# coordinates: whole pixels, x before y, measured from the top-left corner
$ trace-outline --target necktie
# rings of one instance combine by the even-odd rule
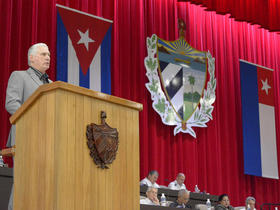
[[[44,84],[49,83],[48,78],[49,78],[47,74],[45,73],[41,76],[40,80],[43,81]]]

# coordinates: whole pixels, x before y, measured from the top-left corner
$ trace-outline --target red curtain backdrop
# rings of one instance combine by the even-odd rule
[[[16,1],[0,1],[0,23],[1,27],[0,40],[0,61],[1,65],[0,90],[0,118],[2,119],[0,147],[4,148],[8,134],[9,128],[8,113],[4,110],[6,86],[10,74],[14,69],[27,69],[27,50],[30,45],[37,42],[46,42],[51,50],[51,67],[48,72],[52,80],[55,80],[56,68],[56,3],[113,20],[112,55],[112,94],[121,97],[142,103],[144,108],[140,115],[140,178],[145,177],[149,170],[155,169],[159,171],[159,184],[165,185],[174,180],[177,173],[182,172],[186,174],[186,185],[188,189],[193,191],[194,185],[198,184],[199,188],[213,194],[228,193],[234,206],[243,205],[245,198],[249,195],[256,196],[258,206],[264,202],[279,202],[280,196],[280,181],[244,175],[241,121],[241,113],[238,59],[242,59],[274,69],[275,101],[276,124],[278,155],[278,162],[280,162],[279,154],[280,140],[280,99],[279,95],[280,85],[280,56],[279,52],[280,36],[244,22],[237,22],[226,16],[207,11],[200,7],[186,2],[177,3],[177,0],[147,0],[143,1],[125,0],[99,0],[95,1],[87,0],[54,0],[50,1],[30,0],[18,0]],[[146,48],[146,37],[155,34],[166,40],[173,40],[178,38],[177,22],[178,17],[183,18],[187,25],[186,40],[197,49],[210,52],[216,60],[216,75],[217,83],[215,108],[213,114],[214,119],[208,123],[208,128],[196,128],[197,140],[186,134],[180,134],[173,136],[173,127],[163,125],[159,116],[153,109],[150,95],[144,86],[148,81],[145,75],[144,59],[147,55]]]
[[[235,18],[235,20],[242,21],[250,22],[252,24],[258,24],[263,28],[267,29],[271,31],[276,31],[280,32],[280,21],[279,23],[280,15],[280,1],[278,0],[231,0],[222,1],[220,0],[178,0],[178,2],[189,2],[200,5],[205,6],[206,10],[215,11],[219,14],[230,14],[232,18]]]

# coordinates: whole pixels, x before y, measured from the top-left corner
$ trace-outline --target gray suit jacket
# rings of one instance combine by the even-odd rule
[[[16,112],[19,107],[27,100],[40,85],[43,85],[43,82],[42,82],[31,68],[30,68],[25,71],[13,71],[9,79],[6,94],[6,102],[5,106],[7,111],[12,115]],[[12,125],[9,135],[6,147],[10,147],[14,145],[15,145],[15,125]]]

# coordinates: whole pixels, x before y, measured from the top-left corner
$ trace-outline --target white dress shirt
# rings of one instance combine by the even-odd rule
[[[173,190],[177,190],[186,189],[184,182],[182,185],[179,185],[176,180],[172,182],[168,185],[169,190],[170,189]]]
[[[147,178],[145,178],[141,180],[140,185],[141,186],[145,185],[149,187],[160,188],[160,186],[156,183],[152,184],[150,180]]]
[[[141,199],[140,202],[140,204],[153,205],[159,205],[157,204],[152,202],[149,198],[144,198],[146,199]]]

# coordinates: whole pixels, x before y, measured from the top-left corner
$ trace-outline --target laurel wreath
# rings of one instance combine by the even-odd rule
[[[161,87],[160,79],[157,71],[158,65],[156,55],[157,47],[157,37],[154,33],[151,37],[147,37],[147,46],[148,56],[144,59],[144,63],[146,68],[146,75],[150,81],[145,84],[146,88],[150,91],[152,101],[153,101],[152,105],[154,109],[161,117],[163,123],[167,125],[175,125],[174,132],[174,137],[178,132],[188,133],[196,139],[196,134],[192,127],[207,127],[206,123],[211,119],[212,121],[212,114],[214,107],[212,104],[214,103],[216,98],[215,93],[216,86],[215,71],[215,58],[213,58],[209,51],[206,54],[208,61],[208,70],[210,78],[207,84],[207,89],[204,89],[203,96],[200,100],[200,105],[196,109],[189,119],[187,120],[185,129],[182,128],[182,121],[177,115],[169,102],[166,98],[164,93]]]

